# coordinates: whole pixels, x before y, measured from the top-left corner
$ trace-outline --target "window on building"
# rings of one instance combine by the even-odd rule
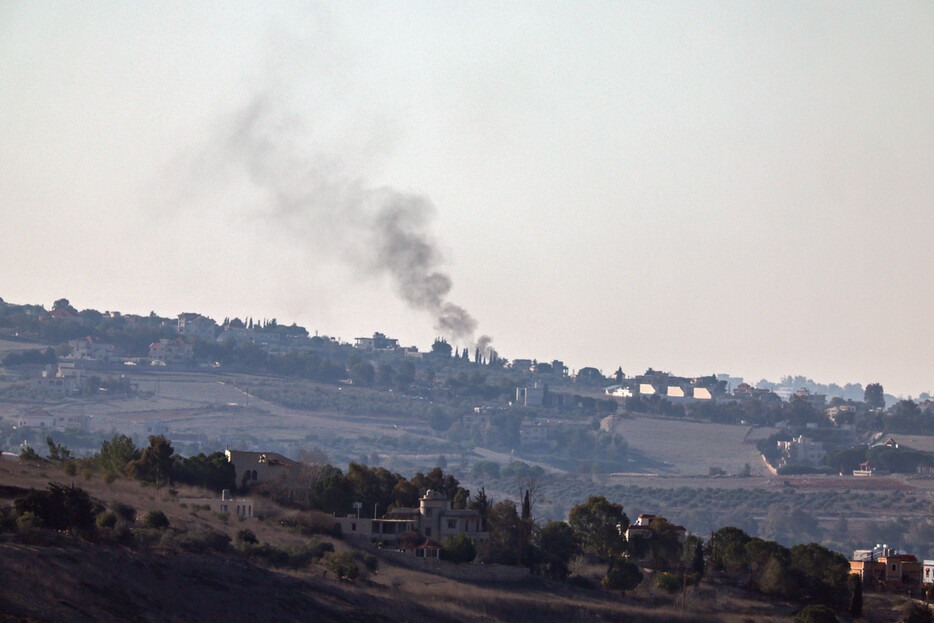
[[[425,513],[426,517],[432,517],[433,515],[433,509],[431,508],[427,508]]]
[[[450,519],[447,521],[447,525],[448,529],[456,529],[457,527],[457,521],[454,519]]]
[[[228,512],[228,505],[221,505],[220,507],[220,511],[221,513],[225,513]]]
[[[426,536],[431,536],[431,528],[426,528],[425,531]]]
[[[356,524],[357,523],[353,522],[351,524],[351,529],[352,531],[356,531]]]

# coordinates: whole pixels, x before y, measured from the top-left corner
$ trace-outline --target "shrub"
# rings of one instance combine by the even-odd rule
[[[290,552],[289,566],[296,568],[302,568],[306,567],[313,561],[321,560],[326,554],[335,551],[332,543],[315,541],[305,546]],[[363,557],[364,564],[375,569],[378,562],[375,557],[370,554],[365,554]]]
[[[324,513],[311,511],[299,513],[291,517],[287,517],[280,522],[283,525],[298,528],[302,534],[308,536],[322,534],[333,536],[339,538],[341,535],[340,524],[335,522],[332,517]]]
[[[76,476],[77,470],[75,463],[72,461],[66,461],[62,463],[62,468],[64,473],[69,476]]]
[[[30,446],[27,445],[22,448],[19,456],[20,460],[26,461],[37,462],[45,462],[45,460]]]
[[[25,511],[27,512],[20,513],[16,519],[16,527],[19,532],[24,533],[42,527],[42,521],[33,512]]]
[[[326,567],[337,575],[339,579],[347,578],[354,581],[359,575],[359,570],[353,556],[348,553],[337,554],[332,552],[328,554],[324,557],[324,562]]]
[[[656,573],[655,580],[655,585],[658,589],[670,594],[673,594],[681,590],[683,582],[683,578],[681,575],[667,572]]]
[[[109,485],[113,483],[118,477],[116,473],[112,471],[107,471],[103,477],[104,482]]]
[[[375,555],[357,550],[354,553],[355,558],[366,566],[367,570],[373,572],[378,568],[379,562],[378,558]]]
[[[610,564],[606,574],[601,583],[604,588],[611,590],[619,590],[621,593],[634,588],[642,581],[642,574],[638,566],[634,563],[625,559],[614,559]]]
[[[81,530],[89,528],[94,524],[95,516],[95,505],[86,491],[74,486],[66,487],[52,483],[46,491],[31,491],[23,498],[17,499],[14,503],[17,515],[31,513],[41,521],[43,525],[56,530],[76,529]]]
[[[151,510],[143,517],[143,525],[149,528],[158,529],[163,529],[169,527],[169,521],[165,514],[160,510]]]
[[[238,542],[237,547],[243,554],[252,559],[258,559],[275,566],[285,566],[291,562],[291,556],[286,550],[276,547],[268,543],[258,543]]]
[[[912,602],[909,606],[906,612],[905,623],[934,623],[934,613],[928,605],[917,602]]]
[[[177,543],[184,550],[197,553],[218,552],[223,552],[229,549],[231,538],[225,534],[210,529],[178,534]]]
[[[114,502],[111,507],[114,513],[121,519],[129,523],[135,522],[136,518],[136,511],[132,506],[119,502]]]
[[[475,545],[472,539],[463,534],[451,535],[445,537],[442,544],[442,549],[440,553],[442,559],[456,563],[469,563],[475,558],[477,553]]]
[[[795,615],[794,623],[839,623],[832,609],[823,605],[809,605],[804,608]]]
[[[592,580],[584,576],[579,575],[575,575],[568,578],[568,583],[579,588],[590,589],[596,589],[598,585]]]
[[[112,528],[116,525],[117,521],[117,516],[114,512],[108,511],[99,514],[96,521],[97,525],[102,528]]]
[[[235,542],[238,544],[242,543],[253,544],[259,543],[254,532],[248,529],[242,529],[237,532],[235,539]]]

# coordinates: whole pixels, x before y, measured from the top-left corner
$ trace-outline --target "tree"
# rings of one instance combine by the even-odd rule
[[[866,386],[864,393],[864,400],[868,407],[872,409],[880,408],[884,408],[885,402],[883,386],[879,383],[871,383]]]
[[[913,400],[899,400],[889,415],[884,418],[885,426],[888,431],[918,434],[923,434],[928,427],[923,414],[919,406]]]
[[[403,361],[394,375],[393,382],[397,389],[404,391],[410,387],[415,380],[415,366],[409,361]]]
[[[126,469],[129,475],[137,479],[160,483],[170,483],[172,479],[172,457],[174,450],[170,442],[163,435],[148,437],[150,446],[143,450],[140,458],[127,464]]]
[[[850,567],[847,558],[816,543],[794,545],[790,550],[792,568],[798,576],[798,593],[812,603],[818,603],[838,607],[845,607],[849,596],[848,581]]]
[[[574,531],[568,523],[557,521],[550,521],[538,534],[539,546],[542,553],[542,559],[547,574],[554,579],[564,579],[568,576],[570,563],[580,552],[580,544]]]
[[[605,383],[605,379],[598,369],[591,367],[584,367],[577,372],[575,382],[587,385],[593,385]]]
[[[520,543],[521,521],[514,502],[506,500],[495,504],[488,510],[488,524],[490,532],[490,538],[486,545],[487,552],[485,558],[486,562],[515,565],[520,561]]]
[[[100,451],[92,458],[93,462],[106,472],[119,473],[124,473],[128,463],[140,458],[140,452],[136,447],[133,441],[129,436],[117,434],[111,440],[102,442]]]
[[[73,313],[77,313],[71,305],[69,300],[66,298],[62,298],[55,301],[52,306],[53,310],[63,309],[73,311]]]
[[[451,345],[447,343],[447,341],[442,338],[437,338],[432,345],[431,350],[431,354],[438,357],[450,358],[452,353],[452,349]]]
[[[468,507],[471,510],[475,510],[479,512],[484,528],[486,528],[488,515],[491,504],[489,499],[485,491],[485,487],[482,487],[477,491],[477,495],[469,502]]]
[[[465,534],[447,535],[442,542],[441,558],[456,563],[470,563],[476,556],[476,548],[473,540],[468,537]]]
[[[47,434],[46,441],[49,451],[49,460],[56,463],[68,462],[73,460],[73,456],[70,450],[66,446],[59,444],[55,444],[51,436]]]
[[[611,503],[602,496],[591,496],[586,503],[573,507],[569,514],[569,524],[579,539],[583,550],[592,553],[605,561],[620,555],[626,550],[625,529],[629,524],[629,519],[623,510],[622,505]]]
[[[642,574],[638,566],[628,559],[617,558],[611,561],[606,574],[601,583],[603,587],[612,590],[618,590],[622,593],[637,587],[642,580]]]
[[[350,373],[353,384],[365,387],[372,386],[375,380],[376,373],[372,365],[367,362],[358,362],[350,367]]]
[[[729,526],[720,529],[712,535],[707,544],[710,562],[715,570],[725,570],[733,572],[744,570],[747,566],[745,546],[751,539],[744,531],[735,527]]]
[[[862,582],[858,574],[851,574],[850,578],[853,591],[853,594],[850,607],[848,612],[850,616],[855,618],[861,616],[863,604],[862,586]]]
[[[172,470],[173,475],[177,481],[214,490],[219,492],[225,489],[235,489],[237,485],[234,465],[227,460],[226,455],[222,452],[218,451],[208,455],[201,453],[192,457],[184,458],[175,455]]]
[[[14,505],[15,511],[18,516],[30,513],[40,520],[44,526],[55,530],[88,529],[95,523],[95,505],[86,491],[72,485],[68,487],[50,483],[47,491],[40,491],[32,490],[23,498],[15,500]]]
[[[684,542],[682,559],[689,572],[696,575],[699,580],[704,575],[705,567],[703,540],[699,537],[690,534]]]
[[[683,554],[683,545],[680,540],[680,536],[675,526],[663,518],[656,518],[650,522],[651,535],[648,541],[648,546],[654,566],[662,571],[678,564]]]

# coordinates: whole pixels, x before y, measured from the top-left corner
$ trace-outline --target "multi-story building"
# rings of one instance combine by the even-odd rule
[[[463,534],[480,543],[489,539],[489,532],[485,530],[480,512],[473,510],[452,510],[450,501],[444,494],[429,489],[420,500],[417,508],[396,508],[389,511],[381,518],[377,519],[354,517],[334,517],[345,535],[352,535],[372,541],[395,542],[405,532],[418,532],[431,539],[439,541],[447,536]]]
[[[211,319],[196,313],[183,313],[178,316],[177,329],[179,334],[186,336],[193,336],[205,342],[214,342],[215,336],[217,325],[215,321]]]
[[[193,347],[180,338],[173,339],[162,339],[157,342],[150,345],[150,358],[154,363],[166,365],[181,364],[191,362],[193,358]]]

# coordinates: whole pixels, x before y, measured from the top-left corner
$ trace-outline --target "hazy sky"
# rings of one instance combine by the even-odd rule
[[[414,3],[50,2],[0,2],[0,298],[48,305],[64,295],[78,308],[276,318],[348,340],[378,330],[426,349],[436,334],[435,321],[447,302],[464,307],[505,358],[564,359],[567,365],[638,374],[650,366],[686,375],[728,372],[752,380],[802,373],[820,382],[882,382],[888,392],[916,395],[934,389],[934,289],[931,284],[934,237],[934,4],[927,2],[566,2],[434,2]]]

